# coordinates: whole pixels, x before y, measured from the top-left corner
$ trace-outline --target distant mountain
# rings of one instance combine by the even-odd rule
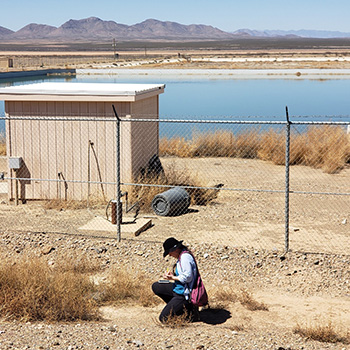
[[[117,23],[113,21],[104,21],[98,18],[94,17],[90,17],[85,19],[77,20],[72,19],[66,22],[54,31],[49,34],[48,37],[62,39],[108,39],[112,38],[116,36],[120,37],[125,37],[128,30],[129,26]]]
[[[51,33],[57,29],[57,28],[53,26],[38,24],[32,23],[15,32],[11,34],[11,38],[18,39],[42,39],[47,37]]]
[[[350,32],[331,31],[311,30],[288,30],[290,31],[282,30],[266,30],[262,31],[246,29],[240,29],[232,33],[236,35],[241,35],[257,37],[291,37],[314,38],[350,38]]]
[[[220,30],[211,26],[205,25],[184,25],[174,22],[164,22],[153,19],[149,19],[141,23],[129,26],[124,24],[120,24],[113,21],[105,21],[95,17],[85,18],[87,19],[75,20],[71,19],[57,28],[52,26],[36,24],[30,24],[15,32],[6,33],[1,37],[7,40],[15,40],[19,39],[24,40],[42,39],[51,40],[100,40],[113,38],[117,40],[157,40],[161,39],[172,40],[229,39],[235,35]]]
[[[298,37],[321,38],[350,38],[350,33],[331,31],[307,30],[292,30],[288,31],[278,30],[266,30],[262,31],[247,29],[240,29],[234,32],[229,33],[208,25],[196,25],[198,24],[185,25],[174,22],[149,19],[137,24],[131,25],[120,24],[114,21],[105,21],[95,17],[91,17],[78,20],[71,19],[63,24],[59,28],[53,26],[33,23],[27,25],[16,32],[0,26],[0,40],[12,41],[19,40],[23,41],[38,40],[67,41],[108,40],[115,39],[120,41],[139,40],[227,40],[239,37],[245,38],[264,37],[278,37],[293,38]]]
[[[240,29],[233,32],[231,33],[234,34],[235,36],[252,37],[266,37],[268,36],[265,32],[256,30],[253,30],[245,28],[244,29]]]
[[[149,19],[141,23],[131,26],[132,30],[136,30],[136,33],[140,36],[146,38],[150,38],[154,37],[163,38],[176,39],[180,38],[197,39],[228,39],[233,37],[232,34],[225,32],[211,26],[205,25],[184,25],[174,22],[165,21],[165,22],[153,19]]]
[[[300,37],[309,38],[345,38],[350,37],[350,33],[348,32],[333,31],[315,30],[297,30],[283,31],[279,31],[267,30],[266,32],[270,35],[274,36],[279,35],[295,35]]]
[[[14,33],[15,32],[11,30],[4,27],[0,26],[0,39],[2,36],[6,36]]]

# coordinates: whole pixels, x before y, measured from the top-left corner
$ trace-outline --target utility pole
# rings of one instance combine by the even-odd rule
[[[115,60],[117,58],[116,51],[116,41],[114,37],[113,42],[113,44],[114,56],[113,56]]]

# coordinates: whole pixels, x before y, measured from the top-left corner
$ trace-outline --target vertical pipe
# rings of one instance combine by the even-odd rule
[[[120,213],[121,215],[121,201],[120,180],[120,118],[119,118],[114,105],[112,105],[113,109],[115,115],[117,120],[116,125],[116,184],[117,182],[116,197],[117,203],[116,203],[117,225],[117,239],[119,243],[121,240],[121,221],[122,219]]]
[[[59,172],[58,175],[58,181],[59,179],[58,186],[58,199],[61,200],[61,172]]]
[[[88,185],[87,194],[87,208],[89,208],[90,188],[91,174],[90,166],[91,168],[90,151],[90,150],[92,142],[90,139],[88,142],[88,182],[87,187]]]
[[[17,207],[19,198],[18,193],[18,187],[17,170],[14,170],[15,174],[15,179],[16,177],[15,184],[15,204]]]
[[[113,225],[117,224],[117,210],[116,206],[117,208],[116,200],[112,200],[111,203],[111,222]]]
[[[285,161],[285,252],[286,254],[289,250],[289,209],[290,211],[289,204],[290,182],[290,167],[289,169],[290,163],[290,122],[289,117],[288,108],[286,105],[286,121],[287,119],[286,128],[286,138]]]

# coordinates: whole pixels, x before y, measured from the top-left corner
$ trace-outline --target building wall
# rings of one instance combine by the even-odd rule
[[[103,196],[107,199],[115,198],[116,190],[114,185],[46,182],[38,179],[62,179],[80,181],[116,182],[116,122],[93,121],[94,118],[115,118],[111,102],[81,102],[7,101],[5,105],[6,113],[10,116],[24,117],[24,120],[6,120],[8,156],[22,156],[25,165],[18,172],[17,177],[31,178],[39,180],[20,180],[20,199],[49,199],[53,198],[86,199],[88,194],[99,197]],[[135,123],[139,125],[123,122],[121,132],[121,182],[131,182],[136,176],[141,167],[147,165],[149,158],[154,154],[158,154],[158,143],[150,140],[158,137],[158,123]],[[133,113],[142,113],[158,118],[158,95],[136,102],[114,102],[119,117],[124,118],[128,116],[134,117]],[[62,117],[68,120],[30,120],[29,117]],[[14,182],[10,181],[9,197],[14,199]],[[81,117],[89,121],[71,121],[70,117]],[[16,175],[11,170],[11,176]]]
[[[131,160],[132,166],[132,174],[139,174],[140,170],[147,168],[149,161],[154,154],[158,155],[159,145],[158,134],[159,136],[159,124],[154,122],[134,122],[131,126],[131,133],[133,137],[131,141],[132,156]],[[134,118],[146,119],[158,119],[159,113],[159,106],[158,102],[159,96],[154,96],[154,97],[136,102],[131,105],[131,113]]]

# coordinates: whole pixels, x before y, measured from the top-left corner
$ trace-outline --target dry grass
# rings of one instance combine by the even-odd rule
[[[213,133],[195,134],[191,140],[186,140],[183,138],[176,138],[170,139],[164,138],[160,140],[160,155],[165,156],[192,157],[225,157],[256,158],[267,161],[271,161],[275,164],[280,165],[285,165],[285,135],[284,131],[280,132],[274,130],[270,130],[264,133],[253,132],[237,135],[227,131],[217,131]],[[335,173],[342,169],[350,160],[350,139],[345,130],[338,126],[326,126],[310,127],[306,133],[292,135],[290,149],[290,165],[300,164],[319,168],[328,173]]]
[[[142,273],[126,267],[120,267],[111,270],[105,282],[99,283],[99,293],[97,297],[99,302],[104,304],[109,303],[115,304],[129,302],[138,304],[145,307],[155,305],[159,303],[159,300],[154,295],[151,289],[152,281]]]
[[[99,280],[93,277],[96,272],[101,272],[99,265],[91,262],[87,259],[82,257],[73,257],[69,259],[63,258],[55,262],[54,267],[50,267],[44,259],[36,258],[30,260],[4,261],[0,262],[0,317],[5,317],[9,319],[16,319],[26,321],[63,321],[86,320],[100,320],[99,306],[109,304],[127,303],[138,304],[142,306],[151,306],[160,302],[153,294],[150,287],[152,281],[139,272],[125,268],[111,270],[108,276]]]
[[[343,168],[345,163],[349,162],[350,156],[350,139],[344,130],[340,127],[325,126],[320,128],[311,128],[307,135],[307,143],[313,147],[307,147],[304,156],[304,160],[305,164],[318,168],[322,168],[326,173],[334,173]]]
[[[57,270],[64,273],[68,272],[72,272],[76,274],[90,274],[94,273],[99,272],[101,268],[99,262],[90,260],[85,256],[80,256],[77,254],[74,256],[68,257],[64,257],[64,259],[60,260],[56,267],[56,271]]]
[[[162,186],[177,186],[208,187],[207,184],[203,183],[199,178],[191,176],[188,172],[189,171],[176,169],[174,164],[171,164],[165,171],[165,176],[143,176],[135,179],[135,183],[155,185],[160,185],[163,187],[147,186],[139,186],[128,188],[129,198],[131,203],[139,202],[141,209],[146,211],[150,210],[152,201],[155,196],[171,188]],[[207,204],[217,197],[218,191],[214,189],[194,188],[185,188],[191,197],[191,205],[205,205]]]
[[[168,327],[174,329],[182,328],[188,326],[192,323],[188,313],[186,309],[182,315],[170,315],[165,322],[160,322],[158,319],[156,322],[159,326],[164,327]]]
[[[244,289],[242,289],[239,294],[238,297],[239,302],[250,311],[268,311],[268,307],[263,303],[259,302],[255,300],[250,292]]]
[[[0,156],[5,156],[6,154],[6,142],[5,135],[4,133],[0,133]]]
[[[234,303],[238,300],[238,296],[236,291],[234,288],[227,286],[221,286],[220,288],[216,288],[211,291],[210,301],[212,299],[217,303],[221,304],[223,302],[225,303],[230,302]]]
[[[105,208],[107,204],[105,199],[99,196],[90,196],[88,200],[74,200],[70,199],[66,200],[62,199],[53,199],[47,200],[43,202],[43,207],[46,209],[52,209],[60,211],[65,210],[74,210],[85,209],[88,207],[93,209],[100,208]]]
[[[350,344],[350,333],[348,332],[347,334],[333,325],[329,320],[326,324],[318,324],[303,326],[298,324],[294,327],[293,332],[300,335],[305,338],[327,343],[337,343]]]
[[[256,156],[260,142],[259,141],[259,134],[251,132],[235,136],[232,132],[224,131],[219,131],[212,133],[195,133],[192,138],[192,140],[187,140],[179,137],[170,139],[162,138],[159,146],[161,155],[173,155],[181,157],[229,157],[252,158],[256,158]]]
[[[71,271],[60,271],[49,267],[46,262],[39,259],[32,259],[27,261],[23,260],[16,263],[2,261],[0,268],[0,316],[31,321],[37,320],[58,321],[89,320],[98,319],[98,313],[97,306],[93,299],[89,297],[94,291],[95,287],[84,274],[77,274]]]
[[[217,288],[211,291],[210,296],[210,300],[214,301],[215,308],[222,308],[229,302],[233,303],[238,302],[247,309],[251,311],[257,311],[259,310],[264,311],[268,311],[268,307],[263,303],[256,301],[253,296],[249,291],[245,289],[241,289],[237,292],[232,286],[222,286],[219,288]],[[211,307],[214,305],[210,302]]]

